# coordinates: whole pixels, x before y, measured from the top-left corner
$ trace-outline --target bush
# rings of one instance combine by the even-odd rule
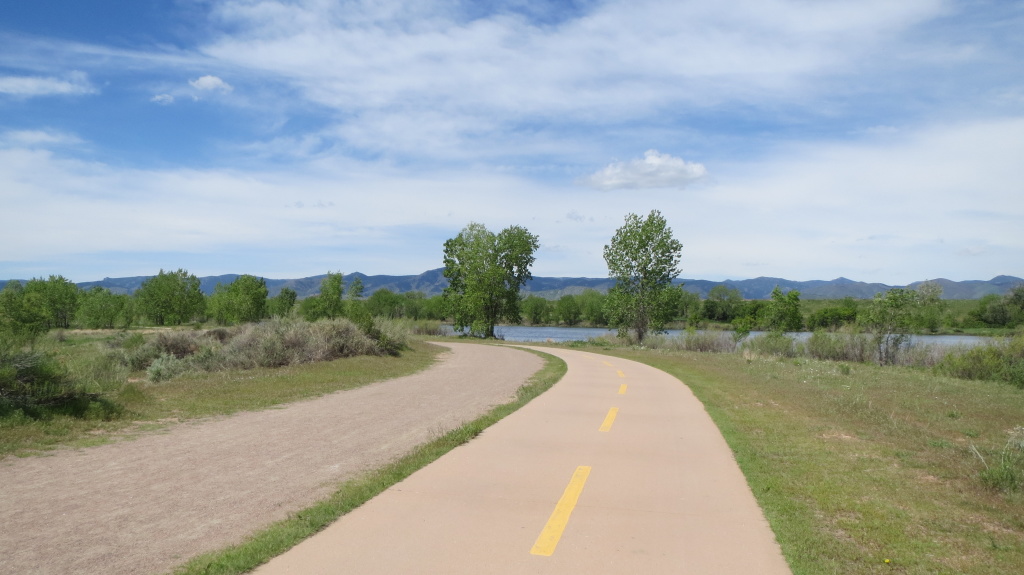
[[[780,332],[770,332],[750,339],[743,343],[742,348],[755,354],[768,356],[789,357],[795,357],[798,351],[794,339]]]
[[[72,381],[63,365],[50,354],[34,351],[0,350],[0,403],[18,407],[59,403],[77,394],[77,387]]]
[[[190,370],[190,365],[188,361],[169,354],[163,354],[151,362],[147,370],[147,376],[151,382],[156,382],[165,381]]]
[[[652,347],[676,350],[723,353],[733,352],[736,348],[736,344],[732,336],[726,332],[709,331],[699,332],[692,329],[674,338],[667,338],[661,337],[649,338],[648,345]]]
[[[1019,335],[1011,340],[998,341],[985,345],[962,350],[948,354],[937,364],[936,369],[942,374],[965,379],[1003,381],[1024,389],[1024,335]]]
[[[814,332],[807,341],[805,346],[807,354],[814,359],[837,361],[867,362],[872,353],[872,342],[869,336],[862,334],[825,332],[820,330]]]

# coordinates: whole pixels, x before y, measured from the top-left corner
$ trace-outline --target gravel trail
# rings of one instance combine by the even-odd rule
[[[329,495],[340,481],[397,458],[416,446],[504,402],[543,364],[539,357],[517,349],[444,342],[449,349],[434,366],[420,373],[277,408],[174,426],[166,432],[99,447],[58,451],[48,456],[0,460],[0,573],[62,574],[67,573],[150,574],[166,572],[194,556],[238,542],[260,528]]]

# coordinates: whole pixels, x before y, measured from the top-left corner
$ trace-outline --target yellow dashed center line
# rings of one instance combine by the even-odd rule
[[[620,378],[624,378],[626,377],[623,371],[619,370],[617,370],[617,373]]]
[[[613,423],[616,417],[618,411],[618,407],[612,407],[609,411],[600,428],[599,429],[600,432],[607,432],[610,430]]]
[[[623,395],[626,393],[627,385],[625,384],[621,384],[619,388],[618,394]]]
[[[553,554],[582,491],[591,470],[591,466],[578,466],[569,483],[542,531],[535,542],[530,552],[534,555],[549,556]]]
[[[607,361],[602,361],[602,362],[605,366],[612,367],[613,367],[613,365]]]

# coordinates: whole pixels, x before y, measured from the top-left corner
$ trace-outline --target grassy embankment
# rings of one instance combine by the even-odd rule
[[[161,383],[147,383],[145,371],[129,372],[110,359],[110,341],[119,335],[111,332],[74,332],[61,336],[62,342],[49,336],[36,347],[55,353],[75,381],[83,382],[92,393],[81,400],[57,407],[0,412],[0,457],[13,454],[23,456],[60,446],[80,447],[97,444],[178,421],[261,409],[413,373],[430,365],[441,348],[410,340],[411,347],[399,356],[355,356],[324,362],[274,368],[239,369],[185,374]]]
[[[775,532],[794,573],[953,573],[1000,574],[1024,572],[1024,496],[998,473],[1004,461],[1011,477],[1024,482],[1024,455],[1018,447],[1008,446],[1013,429],[1024,424],[1024,390],[995,382],[962,380],[937,376],[928,370],[808,360],[785,360],[729,354],[644,351],[608,348],[601,352],[647,363],[677,376],[695,392],[725,436]]]

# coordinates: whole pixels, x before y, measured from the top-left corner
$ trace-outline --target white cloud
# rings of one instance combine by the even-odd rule
[[[89,82],[86,74],[79,72],[72,72],[64,79],[52,77],[28,76],[0,76],[0,93],[16,96],[27,97],[59,95],[79,95],[96,93],[97,91]]]
[[[680,158],[674,157],[668,154],[661,154],[656,150],[648,150],[643,159],[613,163],[594,174],[579,181],[582,183],[602,190],[623,189],[683,188],[706,176],[708,170],[700,163],[689,163]]]
[[[174,96],[170,94],[162,93],[164,94],[158,94],[153,96],[150,101],[160,105],[168,105],[172,104],[175,100]]]
[[[0,146],[7,147],[23,147],[30,148],[81,144],[82,140],[73,134],[49,129],[45,130],[17,130],[0,133]]]
[[[207,91],[217,91],[226,93],[232,91],[234,88],[220,78],[212,75],[206,75],[194,80],[189,80],[189,84],[198,90]]]

